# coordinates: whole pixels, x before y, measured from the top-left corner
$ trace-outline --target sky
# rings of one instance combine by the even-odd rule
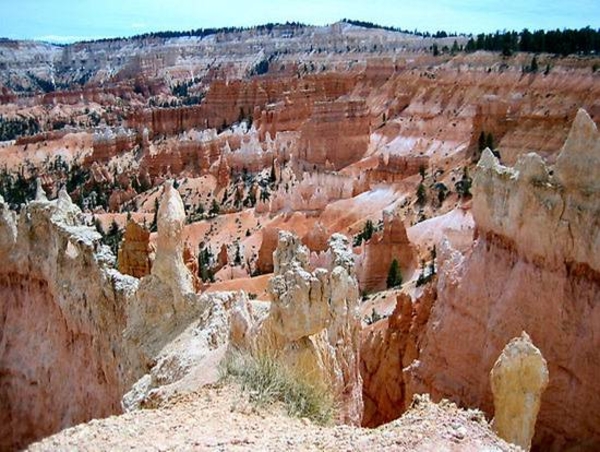
[[[200,28],[255,25],[267,23],[294,21],[317,25],[331,24],[344,18],[367,21],[405,29],[435,32],[441,30],[463,33],[493,32],[499,30],[578,28],[589,26],[596,29],[600,28],[600,0],[411,0],[211,0],[85,0],[0,0],[2,11],[0,18],[0,36],[15,39],[34,39],[60,43],[88,39],[129,36],[154,31],[182,31]]]

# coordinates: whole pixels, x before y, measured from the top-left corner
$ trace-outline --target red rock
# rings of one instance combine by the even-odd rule
[[[274,269],[273,264],[273,254],[277,247],[280,228],[265,227],[262,231],[262,241],[259,250],[256,265],[257,270],[261,273],[272,273]]]
[[[418,355],[418,347],[421,335],[428,320],[431,308],[436,296],[435,285],[428,285],[422,295],[413,303],[410,297],[403,293],[398,295],[395,309],[390,317],[381,320],[363,329],[361,333],[361,373],[363,381],[363,397],[365,405],[362,424],[366,427],[375,427],[400,417],[411,403],[412,397],[407,397],[404,370]]]
[[[363,243],[360,254],[357,260],[357,274],[361,290],[369,292],[385,289],[388,272],[393,260],[397,259],[405,282],[417,266],[417,257],[415,249],[408,239],[403,221],[399,216],[384,213],[383,218],[384,225],[382,232],[375,233],[369,241]]]
[[[150,274],[151,264],[150,256],[151,250],[149,241],[150,233],[146,228],[132,220],[127,223],[123,239],[123,241],[119,249],[118,258],[118,268],[121,273],[130,275],[139,278]]]

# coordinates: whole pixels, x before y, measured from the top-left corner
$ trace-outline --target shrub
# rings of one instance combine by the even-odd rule
[[[393,259],[389,269],[388,274],[386,281],[387,288],[392,288],[398,286],[402,284],[402,277],[399,265],[397,259]]]
[[[272,357],[266,354],[255,356],[235,350],[228,355],[220,370],[222,378],[231,379],[240,383],[243,391],[247,391],[250,396],[250,402],[258,406],[264,406],[276,402],[283,402],[288,415],[302,418],[306,417],[319,424],[326,424],[331,421],[335,410],[332,396],[322,388],[316,387],[297,375],[293,375],[292,372]]]
[[[354,246],[359,246],[363,241],[367,241],[371,239],[375,230],[372,220],[367,220],[364,226],[362,231],[356,236],[354,238]]]

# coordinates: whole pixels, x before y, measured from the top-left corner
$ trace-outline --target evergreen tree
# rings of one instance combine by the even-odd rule
[[[534,73],[536,73],[537,72],[539,68],[536,56],[534,54],[530,67],[530,71]]]
[[[491,150],[495,149],[494,148],[494,138],[491,132],[487,134],[486,137],[485,147],[489,148]]]
[[[154,211],[153,218],[152,222],[150,226],[150,231],[152,232],[156,232],[157,230],[157,220],[158,216],[159,204],[158,197],[156,197],[154,201]]]
[[[238,242],[236,245],[236,250],[234,258],[234,265],[238,266],[241,265],[242,262],[239,244]]]
[[[421,183],[420,183],[417,189],[417,205],[418,203],[421,207],[422,206],[426,203],[426,191],[425,186]]]
[[[209,214],[213,216],[215,216],[219,215],[220,211],[220,207],[217,201],[213,198],[210,210],[209,209]]]
[[[400,268],[397,259],[393,259],[389,269],[388,274],[386,281],[387,288],[391,288],[396,287],[402,284],[402,278]]]
[[[370,219],[366,221],[362,231],[356,236],[354,242],[354,246],[359,246],[363,241],[367,241],[371,239],[375,230],[374,227],[372,220],[371,221]]]
[[[459,52],[459,47],[457,41],[458,40],[454,40],[451,50],[451,52],[453,55]]]
[[[459,196],[459,197],[463,198],[467,197],[471,195],[470,189],[472,184],[472,179],[469,175],[467,167],[463,167],[463,174],[461,179],[455,183],[455,188]]]

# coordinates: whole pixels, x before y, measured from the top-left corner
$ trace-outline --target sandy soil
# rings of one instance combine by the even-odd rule
[[[274,405],[258,409],[251,405],[237,387],[219,385],[204,388],[199,392],[178,397],[155,410],[142,410],[91,422],[73,427],[30,446],[29,451],[75,450],[82,451],[110,451],[137,450],[160,451],[283,451],[353,451],[376,450],[405,451],[499,451],[520,450],[498,439],[489,429],[480,412],[460,410],[450,403],[433,404],[424,399],[398,420],[376,429],[369,429],[346,426],[321,427],[308,420],[288,417],[280,406]]]

